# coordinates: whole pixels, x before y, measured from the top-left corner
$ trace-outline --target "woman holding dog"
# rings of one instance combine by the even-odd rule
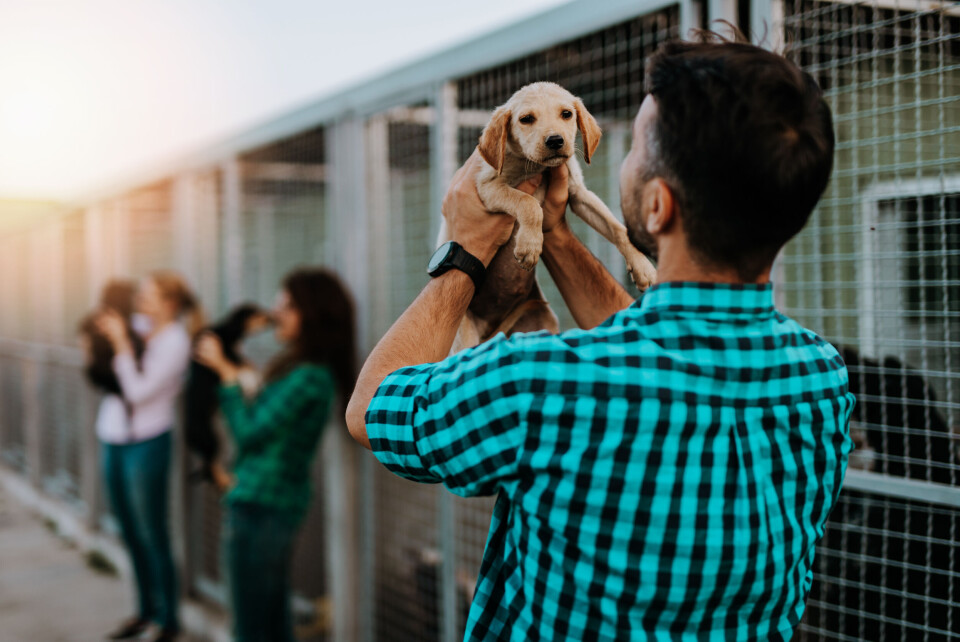
[[[294,640],[289,600],[290,566],[296,532],[309,507],[311,492],[310,472],[313,458],[337,391],[345,402],[352,391],[355,373],[354,312],[349,294],[334,275],[323,269],[299,269],[284,278],[273,313],[276,339],[286,347],[266,369],[264,388],[252,402],[246,402],[238,382],[238,368],[224,357],[221,343],[214,334],[203,335],[197,345],[195,359],[217,372],[221,379],[220,405],[235,444],[234,486],[226,496],[227,511],[223,552],[228,574],[236,642],[264,641],[288,642]]]
[[[95,325],[113,348],[112,367],[122,394],[106,394],[100,406],[96,422],[98,436],[103,445],[102,463],[110,502],[133,566],[138,596],[138,613],[109,634],[107,638],[116,640],[138,638],[154,623],[159,627],[155,642],[174,640],[179,633],[176,579],[168,525],[169,474],[172,451],[171,430],[190,355],[191,335],[203,325],[203,315],[195,297],[181,276],[171,271],[156,271],[142,282],[137,293],[136,306],[143,328],[137,327],[145,342],[141,356],[137,360],[131,336],[131,323],[114,310],[102,311]]]

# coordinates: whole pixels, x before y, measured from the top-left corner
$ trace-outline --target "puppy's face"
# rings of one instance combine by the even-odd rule
[[[576,120],[577,107],[575,96],[558,86],[539,83],[521,89],[511,100],[511,115],[510,128],[513,135],[508,139],[509,151],[541,165],[552,167],[561,165],[574,154],[577,129]]]
[[[555,83],[540,82],[529,85],[516,92],[507,103],[496,110],[481,135],[478,147],[481,156],[498,171],[502,171],[505,155],[509,154],[526,159],[543,166],[556,167],[567,161],[575,152],[576,133],[579,129],[583,140],[584,161],[589,162],[599,142],[601,131],[595,120],[586,109],[581,100]]]

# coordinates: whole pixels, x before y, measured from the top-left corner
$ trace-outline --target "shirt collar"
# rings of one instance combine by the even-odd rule
[[[725,316],[740,316],[744,317],[767,316],[775,313],[772,284],[736,284],[693,282],[666,282],[653,285],[643,294],[636,304],[640,311],[683,312],[699,315],[707,315],[719,313]]]

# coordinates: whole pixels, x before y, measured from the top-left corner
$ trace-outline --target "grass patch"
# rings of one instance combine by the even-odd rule
[[[113,576],[118,575],[118,571],[111,561],[101,552],[97,550],[90,550],[85,557],[87,566],[96,572],[106,575]]]

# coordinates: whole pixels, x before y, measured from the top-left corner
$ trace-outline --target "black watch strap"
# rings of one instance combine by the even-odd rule
[[[439,264],[433,269],[428,271],[431,277],[437,277],[452,269],[458,269],[466,273],[474,283],[478,291],[486,276],[486,268],[480,260],[468,252],[458,243],[451,241],[438,248],[438,252],[445,252],[445,256]]]

